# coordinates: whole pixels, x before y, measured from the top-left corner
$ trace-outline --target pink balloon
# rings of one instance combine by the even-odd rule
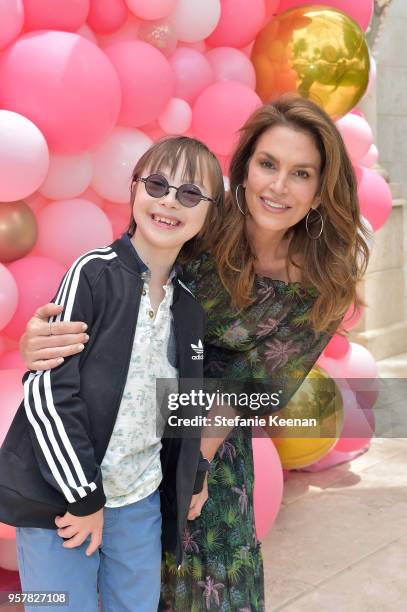
[[[9,369],[16,369],[18,368],[24,370],[26,369],[25,363],[24,363],[19,350],[13,350],[6,353],[0,357],[0,370]]]
[[[355,169],[358,182],[358,195],[361,213],[369,221],[375,232],[384,224],[390,215],[392,210],[392,194],[389,186],[385,180],[376,172],[370,168],[360,167]]]
[[[94,248],[107,245],[112,242],[112,229],[108,219],[102,210],[97,205],[85,200],[74,199],[59,201],[51,204],[42,210],[38,216],[38,248],[42,254],[68,266],[81,254]]]
[[[277,14],[278,9],[280,2],[280,0],[265,0],[266,17],[270,18],[273,15]]]
[[[377,378],[378,374],[377,365],[375,360],[371,353],[363,346],[350,341],[348,352],[340,359],[333,359],[322,355],[318,360],[318,364],[327,371],[330,376],[336,379],[349,379],[348,382],[351,386],[352,379],[367,379],[373,380]],[[359,384],[356,381],[355,385]]]
[[[148,20],[160,19],[168,16],[175,7],[177,0],[126,0],[127,6],[137,17]]]
[[[15,541],[15,527],[8,525],[4,523],[0,523],[0,539],[12,540],[14,539]]]
[[[1,333],[0,335],[0,358],[6,351],[6,342],[4,337]]]
[[[283,490],[283,472],[279,456],[272,441],[262,429],[257,427],[253,429],[253,454],[255,481],[253,495],[255,521],[257,538],[262,541],[272,527],[281,505]]]
[[[331,358],[335,359],[339,359],[345,356],[349,349],[350,345],[348,339],[344,336],[337,334],[335,334],[327,345],[324,350],[324,355]]]
[[[371,167],[377,163],[379,156],[379,152],[375,144],[372,144],[369,150],[365,156],[359,162],[361,166],[367,167]]]
[[[122,90],[122,104],[119,119],[121,125],[136,127],[144,125],[156,118],[164,109],[174,92],[174,76],[167,59],[155,48],[151,45],[141,41],[125,41],[111,45],[104,50],[106,54],[113,64],[118,74]]]
[[[369,125],[365,119],[352,113],[349,113],[336,122],[336,125],[340,132],[345,143],[349,156],[354,163],[359,163],[360,161],[368,152],[373,143],[373,134]]]
[[[138,38],[138,33],[141,22],[132,14],[128,14],[127,18],[123,26],[114,32],[110,34],[104,35],[98,35],[98,40],[99,46],[103,49],[115,43],[120,42],[134,40]]]
[[[16,548],[16,544],[14,539],[5,539],[0,541],[0,567],[9,571],[14,571],[18,570],[18,565]]]
[[[231,47],[243,47],[249,44],[256,36],[262,28],[264,24],[266,13],[264,0],[237,0],[222,0],[222,10],[220,19],[216,28],[207,39],[208,44],[214,47],[226,46]]]
[[[365,309],[362,307],[355,309],[352,305],[345,314],[342,322],[342,326],[344,330],[349,331],[357,325],[361,318]]]
[[[192,119],[192,110],[188,103],[184,100],[179,98],[171,98],[167,106],[159,117],[158,122],[161,128],[168,134],[183,134],[188,130],[191,125]]]
[[[0,0],[0,50],[6,47],[17,38],[21,31],[24,23],[24,8],[22,0]]]
[[[4,265],[0,264],[0,331],[9,323],[16,311],[19,298],[17,284],[12,274]]]
[[[25,117],[17,113],[4,110],[0,110],[0,201],[5,202],[20,200],[30,195],[37,190],[45,178],[49,167],[49,154],[47,144],[43,135],[36,125]]]
[[[160,20],[156,21],[146,21],[140,25],[138,37],[139,39],[152,45],[167,57],[173,54],[177,46],[177,38],[174,27],[168,20]]]
[[[124,234],[127,229],[129,225],[131,214],[131,210],[129,205],[125,205],[105,201],[103,209],[108,217],[113,229],[113,238],[114,240],[120,237]]]
[[[128,9],[124,1],[125,0],[90,0],[90,8],[87,20],[90,27],[98,34],[109,34],[120,28],[126,21],[128,14]]]
[[[211,65],[213,72],[215,81],[230,81],[240,82],[250,88],[255,90],[256,82],[256,74],[252,63],[248,57],[241,51],[230,47],[221,47],[211,50],[205,55]]]
[[[85,152],[78,155],[72,156],[65,156],[53,154],[50,157],[50,163],[48,173],[44,182],[41,186],[39,191],[48,198],[53,199],[66,199],[75,197],[81,194],[89,185],[91,181],[93,171],[92,158],[89,152]]]
[[[76,32],[79,35],[83,37],[92,43],[96,45],[99,45],[98,40],[95,34],[87,24],[85,24],[79,28]]]
[[[193,109],[193,118],[192,129],[197,138],[203,140],[216,153],[222,155],[230,154],[236,143],[238,136],[238,131],[254,110],[261,105],[261,100],[254,91],[239,83],[229,81],[215,83],[206,89],[198,98]]]
[[[45,136],[49,146],[54,152],[71,154],[81,152],[102,141],[115,125],[120,107],[120,84],[114,68],[101,50],[82,36],[68,32],[45,31],[24,35],[5,51],[0,60],[0,104],[5,108],[20,113],[35,123]]]
[[[23,394],[22,377],[26,368],[11,369],[0,370],[0,389],[1,399],[0,422],[0,445],[2,444],[13,419],[19,405],[23,398]]]
[[[84,24],[87,18],[89,10],[89,0],[52,0],[24,0],[25,16],[25,30],[40,30],[44,29],[57,30],[74,31]]]
[[[362,29],[366,30],[371,20],[373,12],[373,0],[359,0],[355,1],[347,0],[312,0],[312,3],[308,0],[280,0],[278,8],[278,15],[290,9],[299,7],[311,4],[315,6],[328,6],[329,8],[338,9],[344,12],[357,22]]]
[[[174,95],[179,98],[182,98],[191,104],[195,101],[198,96],[213,82],[213,72],[209,62],[202,54],[194,49],[182,47],[176,50],[170,59],[170,64],[174,73],[175,79],[175,88]]]
[[[43,257],[29,255],[8,265],[8,268],[14,278],[18,288],[19,298],[18,305],[14,315],[10,322],[3,331],[12,338],[18,340],[25,328],[26,323],[33,315],[36,308],[48,302],[53,296],[66,269],[59,263]]]
[[[149,137],[139,130],[122,127],[118,126],[99,148],[94,151],[94,170],[91,187],[103,198],[116,202],[127,204],[130,199],[130,183],[133,169],[139,158],[145,153],[152,143]]]

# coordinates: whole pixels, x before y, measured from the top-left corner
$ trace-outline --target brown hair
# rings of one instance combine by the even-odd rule
[[[319,239],[312,239],[306,232],[305,217],[289,230],[292,234],[288,250],[287,273],[289,277],[289,265],[298,267],[292,258],[301,254],[301,281],[304,286],[313,286],[318,294],[311,311],[310,322],[316,331],[334,331],[350,306],[358,307],[362,303],[356,294],[356,286],[366,270],[369,253],[365,237],[369,234],[362,222],[358,203],[356,181],[353,169],[340,134],[332,120],[321,108],[311,101],[292,94],[287,94],[275,101],[266,104],[253,113],[241,130],[241,136],[230,163],[230,192],[225,202],[224,219],[229,231],[222,233],[222,241],[216,241],[213,251],[220,277],[234,304],[241,309],[253,303],[253,288],[255,277],[254,265],[255,257],[249,242],[245,225],[245,218],[238,210],[236,199],[236,188],[247,176],[249,162],[260,136],[273,126],[284,125],[306,132],[312,136],[321,156],[320,186],[319,191],[321,203],[318,209],[324,219],[323,231]],[[313,236],[317,235],[320,224],[316,223],[316,229],[309,227]]]
[[[181,263],[185,263],[197,256],[201,252],[209,249],[212,243],[213,233],[218,226],[224,204],[224,186],[222,170],[216,157],[205,144],[196,139],[184,136],[178,136],[165,138],[152,145],[139,159],[132,173],[131,198],[131,215],[127,232],[131,236],[135,233],[136,225],[132,212],[137,185],[136,179],[142,176],[147,168],[150,174],[164,169],[171,174],[175,173],[177,168],[182,164],[182,180],[189,183],[197,180],[202,182],[206,170],[208,174],[212,190],[211,194],[204,194],[213,198],[215,202],[211,203],[203,226],[199,234],[183,245],[178,258]]]

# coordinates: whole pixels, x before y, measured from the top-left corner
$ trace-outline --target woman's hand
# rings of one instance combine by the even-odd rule
[[[87,328],[86,323],[65,321],[49,323],[49,317],[61,314],[63,307],[50,303],[39,308],[27,324],[25,331],[20,340],[20,353],[28,369],[35,370],[53,369],[62,363],[65,357],[81,352],[89,338],[85,332]]]
[[[201,492],[197,494],[192,496],[187,517],[188,520],[194,520],[200,516],[202,508],[206,502],[208,498],[208,475],[206,475],[203,487]]]

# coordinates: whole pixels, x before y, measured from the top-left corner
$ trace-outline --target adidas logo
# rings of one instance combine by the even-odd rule
[[[195,353],[192,357],[193,360],[202,360],[204,359],[203,352],[204,351],[202,342],[203,341],[199,340],[197,345],[191,343],[191,347]]]

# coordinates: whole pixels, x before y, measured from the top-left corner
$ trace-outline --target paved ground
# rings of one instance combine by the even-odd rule
[[[374,439],[368,452],[351,462],[320,473],[307,473],[291,472],[285,483],[283,504],[273,529],[263,544],[266,578],[266,608],[267,612],[361,612],[405,612],[407,608],[407,439]],[[407,354],[378,363],[381,377],[407,377]]]

